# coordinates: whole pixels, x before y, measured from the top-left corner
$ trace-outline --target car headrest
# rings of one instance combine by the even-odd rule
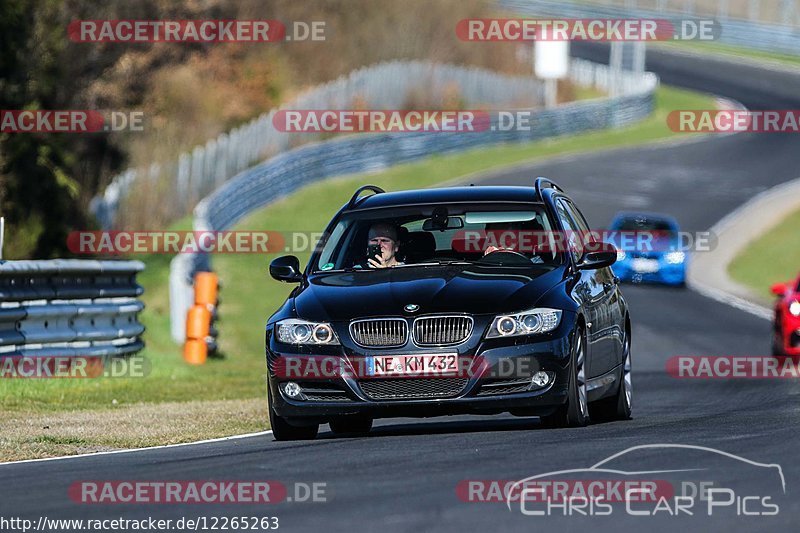
[[[424,231],[419,231],[415,232],[408,232],[404,242],[401,243],[400,249],[406,262],[413,262],[425,259],[429,259],[435,255],[436,247],[436,240],[432,233]]]

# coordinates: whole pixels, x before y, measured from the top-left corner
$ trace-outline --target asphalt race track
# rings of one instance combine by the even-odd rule
[[[796,445],[800,416],[798,384],[795,380],[680,380],[665,373],[665,361],[673,355],[768,355],[770,323],[687,290],[624,286],[633,317],[634,419],[580,429],[540,430],[537,420],[509,417],[461,417],[425,420],[405,419],[379,421],[369,438],[334,438],[324,426],[316,442],[276,443],[270,435],[183,447],[0,467],[0,499],[4,509],[35,520],[41,515],[56,518],[164,517],[212,515],[277,516],[284,531],[533,531],[551,527],[569,531],[646,529],[654,531],[695,530],[788,530],[800,521],[800,467]],[[552,177],[570,193],[595,227],[604,227],[618,209],[658,210],[675,215],[686,231],[705,230],[759,191],[800,176],[800,144],[791,134],[724,136],[554,160],[485,177],[480,183],[531,184],[537,174]],[[695,445],[715,448],[753,461],[781,465],[786,483],[784,496],[764,469],[748,469],[719,455],[696,456],[681,449],[656,450],[630,457],[626,471],[651,472],[676,466],[714,470],[717,482],[735,490],[737,497],[770,494],[781,509],[775,516],[740,516],[735,505],[717,510],[710,518],[702,508],[693,516],[630,517],[621,509],[608,516],[527,516],[500,503],[465,503],[455,492],[460,480],[514,480],[551,471],[588,467],[633,445],[666,443]],[[268,506],[142,505],[78,505],[68,498],[67,489],[74,481],[89,480],[129,480],[278,480],[288,486],[295,482],[326,482],[327,502],[283,502]],[[711,91],[759,108],[800,108],[799,75],[790,84],[785,74],[734,64],[719,64],[658,52],[650,55],[648,68],[662,75],[665,82]],[[602,53],[595,49],[574,49],[582,57]]]

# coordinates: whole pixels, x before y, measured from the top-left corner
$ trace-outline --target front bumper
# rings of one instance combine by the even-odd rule
[[[782,337],[783,345],[783,353],[788,356],[800,356],[800,324],[798,325],[792,324],[793,328],[783,333]]]
[[[394,353],[415,354],[458,351],[459,358],[483,361],[483,371],[451,377],[428,377],[366,378],[349,375],[304,380],[302,376],[288,376],[274,370],[281,367],[280,359],[298,355],[285,350],[287,346],[276,343],[268,330],[267,358],[270,399],[275,413],[283,417],[307,423],[323,423],[336,416],[360,414],[378,418],[401,417],[426,417],[461,414],[496,414],[504,412],[526,416],[547,415],[566,402],[569,376],[569,365],[576,315],[565,312],[557,329],[548,334],[497,341],[481,341],[471,349],[467,340],[464,347],[441,349],[403,348]],[[381,349],[366,353],[343,346],[336,355],[344,360],[351,360],[357,357],[387,353]],[[303,399],[292,399],[283,392],[282,385],[289,381],[299,384],[303,392]],[[546,371],[552,378],[543,388],[530,385],[530,378],[536,371]],[[394,393],[411,391],[411,396],[401,397]]]

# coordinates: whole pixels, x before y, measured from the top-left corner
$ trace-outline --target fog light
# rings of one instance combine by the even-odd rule
[[[295,399],[299,398],[302,394],[302,389],[297,383],[293,382],[287,382],[283,387],[284,393],[289,397]]]
[[[532,380],[532,384],[538,387],[542,387],[546,385],[550,382],[550,377],[547,372],[542,371],[538,371],[533,375]]]

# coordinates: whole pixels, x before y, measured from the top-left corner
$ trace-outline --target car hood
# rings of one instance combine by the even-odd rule
[[[380,270],[322,274],[311,276],[307,284],[295,294],[294,303],[298,316],[307,320],[328,321],[345,321],[362,317],[410,314],[403,307],[411,303],[420,307],[413,315],[444,313],[494,314],[520,311],[533,307],[542,295],[563,279],[563,269],[548,267],[505,268],[449,265],[445,266],[388,268]]]

